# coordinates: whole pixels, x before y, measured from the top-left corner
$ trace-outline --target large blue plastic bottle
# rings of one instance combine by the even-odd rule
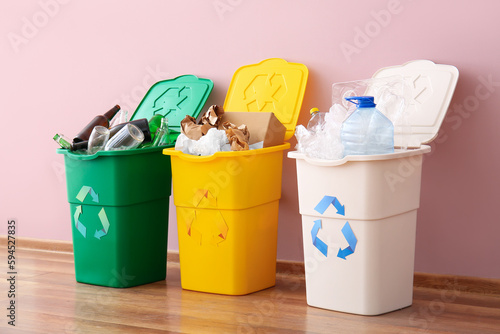
[[[350,102],[355,104],[359,107],[343,122],[341,130],[341,140],[344,147],[344,156],[351,155],[364,155],[385,154],[394,152],[394,127],[391,121],[377,109],[372,96],[346,97],[345,99]]]

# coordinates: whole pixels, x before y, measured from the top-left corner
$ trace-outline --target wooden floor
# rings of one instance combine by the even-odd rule
[[[226,296],[181,290],[179,264],[169,262],[166,281],[125,289],[116,289],[75,283],[72,253],[51,252],[16,249],[18,281],[16,288],[16,329],[7,324],[7,268],[3,269],[0,287],[0,320],[0,333],[256,333],[500,333],[500,296],[421,288],[414,288],[414,301],[411,307],[379,316],[360,316],[315,308],[307,305],[303,278],[299,276],[277,276],[276,287],[244,296]],[[6,268],[6,247],[0,247],[0,260]]]

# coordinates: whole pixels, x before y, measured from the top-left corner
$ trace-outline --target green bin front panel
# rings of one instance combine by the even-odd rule
[[[64,151],[68,200],[70,204],[76,278],[77,282],[106,286],[124,288],[166,279],[166,258],[167,248],[169,199],[171,192],[171,171],[170,158],[161,153],[163,147],[124,151],[97,152],[93,157]]]
[[[167,247],[169,198],[157,200],[119,207],[109,206],[81,205],[81,213],[78,218],[78,224],[83,224],[86,229],[78,228],[75,221],[74,214],[80,205],[71,203],[70,208],[72,219],[72,230],[76,278],[78,282],[112,287],[123,288],[164,280],[166,276],[166,259]],[[95,234],[102,230],[103,226],[98,214],[104,209],[110,223],[107,234],[99,238]]]

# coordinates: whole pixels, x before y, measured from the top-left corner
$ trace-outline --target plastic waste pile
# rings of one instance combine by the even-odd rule
[[[337,160],[349,155],[362,155],[385,154],[394,152],[394,127],[391,121],[377,109],[372,96],[345,97],[345,100],[355,104],[358,108],[350,114],[341,104],[334,104],[327,113],[319,112],[317,108],[311,109],[311,117],[307,128],[300,125],[296,128],[296,136],[298,141],[297,150],[312,158],[331,160]]]
[[[413,111],[412,104],[413,99],[411,83],[401,75],[337,83],[332,85],[332,106],[329,111],[325,113],[312,110],[311,118],[307,127],[298,125],[295,133],[298,142],[296,150],[311,158],[333,160],[341,159],[347,156],[389,154],[395,151],[395,145],[400,152],[406,150],[411,137],[410,117]]]
[[[332,106],[328,112],[319,112],[317,108],[311,109],[311,118],[306,128],[302,124],[296,127],[295,135],[298,141],[296,149],[301,152],[312,158],[332,160],[341,159],[343,156],[343,146],[341,142],[340,133],[342,124],[347,114],[347,110],[342,106],[338,104]]]

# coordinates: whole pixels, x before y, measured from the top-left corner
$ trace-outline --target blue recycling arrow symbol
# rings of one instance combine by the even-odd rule
[[[321,214],[323,214],[331,203],[337,210],[337,214],[343,215],[344,217],[345,213],[345,206],[341,205],[341,204],[337,198],[333,196],[324,196],[314,209],[315,210]]]
[[[338,252],[337,257],[341,258],[345,260],[346,260],[346,257],[354,253],[357,243],[357,239],[354,234],[351,227],[350,226],[349,222],[346,222],[341,231],[342,231],[343,234],[349,246],[343,249],[340,248]]]
[[[317,235],[322,226],[321,220],[314,220],[314,225],[311,231],[313,245],[325,256],[327,256],[328,246],[321,240],[317,237]]]
[[[357,239],[354,234],[348,222],[347,221],[341,230],[349,246],[343,249],[339,248],[337,256],[338,257],[346,260],[346,257],[354,253],[357,243]],[[325,214],[324,213],[331,204],[337,209],[337,213],[345,217],[345,206],[341,204],[339,200],[334,196],[324,196],[314,209],[321,214]],[[311,232],[313,245],[326,257],[328,249],[328,245],[316,236],[322,227],[322,220],[315,220]]]

